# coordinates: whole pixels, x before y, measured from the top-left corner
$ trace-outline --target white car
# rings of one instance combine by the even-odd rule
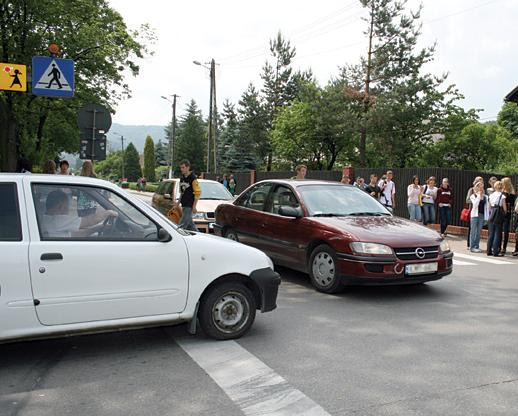
[[[81,177],[21,174],[0,174],[0,341],[61,335],[136,326],[190,322],[189,332],[195,333],[197,321],[208,336],[218,339],[238,338],[249,329],[255,318],[256,309],[266,312],[275,309],[280,279],[268,257],[258,250],[217,237],[181,230],[154,209],[125,191],[106,181]]]

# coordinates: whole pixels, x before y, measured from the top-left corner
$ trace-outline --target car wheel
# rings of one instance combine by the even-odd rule
[[[206,335],[212,338],[220,340],[235,339],[240,337],[247,332],[255,320],[256,310],[256,306],[255,299],[251,291],[245,285],[235,282],[229,282],[215,286],[209,293],[205,295],[201,302],[198,317],[202,328]]]
[[[225,231],[224,236],[225,238],[238,242],[239,240],[236,231],[233,229],[230,228]]]
[[[316,247],[311,254],[309,266],[309,272],[312,284],[314,285],[317,290],[326,293],[337,293],[343,289],[343,284],[341,283],[337,268],[337,260],[335,252],[328,246],[323,244]]]

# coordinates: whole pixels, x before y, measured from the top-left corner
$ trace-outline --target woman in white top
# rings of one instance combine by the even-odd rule
[[[418,176],[413,176],[412,182],[407,188],[408,203],[407,201],[410,220],[415,221],[421,221],[421,215],[420,196],[422,193],[422,187],[420,186],[420,182]]]
[[[502,243],[503,218],[506,212],[506,208],[505,195],[502,193],[503,189],[503,183],[500,181],[496,181],[493,186],[493,191],[489,197],[490,213],[490,218],[492,212],[498,209],[502,210],[502,214],[499,218],[493,217],[488,223],[488,230],[487,255],[489,256],[493,255],[498,257],[504,255],[500,253],[501,241]]]
[[[432,176],[428,179],[427,184],[423,189],[422,204],[423,202],[423,225],[434,224],[435,222],[435,202],[437,195],[438,188],[435,186],[436,182],[436,177]]]
[[[484,190],[484,183],[480,181],[473,186],[473,192],[470,197],[471,206],[470,219],[470,251],[476,253],[480,253],[481,251],[479,246],[480,242],[480,234],[485,221],[489,220],[489,203],[488,198]]]

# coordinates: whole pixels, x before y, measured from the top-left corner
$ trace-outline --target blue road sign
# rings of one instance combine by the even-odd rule
[[[35,56],[32,60],[32,93],[38,95],[56,97],[73,97],[74,93],[74,61],[67,59],[61,59],[50,57]]]

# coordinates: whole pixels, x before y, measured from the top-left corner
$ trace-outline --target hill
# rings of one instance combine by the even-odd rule
[[[120,150],[121,144],[120,135],[124,135],[124,144],[125,148],[131,141],[137,149],[139,153],[143,153],[144,146],[146,137],[149,135],[152,137],[155,144],[161,139],[163,142],[168,141],[164,130],[165,126],[151,125],[126,125],[114,123],[107,134],[108,147],[108,151],[116,150]]]

